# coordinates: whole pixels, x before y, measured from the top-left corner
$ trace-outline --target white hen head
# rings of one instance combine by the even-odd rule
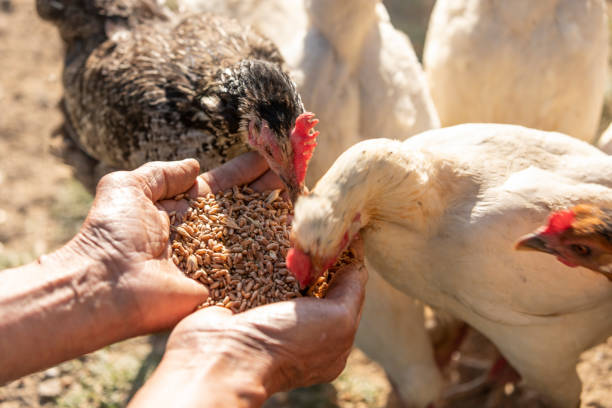
[[[287,257],[287,265],[294,274],[303,288],[313,282],[326,270],[336,262],[339,257],[362,227],[361,216],[359,212],[354,215],[344,212],[336,213],[328,197],[313,194],[301,197],[296,204],[295,215],[292,228],[292,240],[294,247],[290,251]]]
[[[292,239],[294,247],[287,256],[287,265],[297,278],[302,286],[306,286],[333,265],[362,227],[366,225],[375,211],[373,207],[379,210],[383,202],[382,192],[390,186],[392,190],[404,181],[409,185],[413,179],[404,176],[410,172],[402,165],[405,159],[399,151],[402,147],[400,142],[383,139],[373,139],[356,144],[342,154],[318,183],[310,195],[301,197],[296,204],[292,232]]]

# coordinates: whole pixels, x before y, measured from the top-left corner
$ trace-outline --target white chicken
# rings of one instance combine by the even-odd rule
[[[306,2],[310,25],[294,72],[304,103],[317,111],[320,119],[318,146],[309,165],[307,183],[314,184],[342,152],[355,143],[368,138],[410,136],[439,126],[439,120],[430,96],[423,72],[408,38],[392,26],[385,7],[377,0],[340,1],[312,0]],[[366,298],[356,343],[367,355],[382,365],[406,405],[412,407],[424,407],[439,398],[444,382],[434,360],[432,347],[423,323],[423,306],[390,285],[375,272],[371,272],[366,291],[371,295]]]
[[[443,126],[474,122],[511,123],[545,130],[558,131],[588,141],[592,141],[598,126],[605,90],[608,65],[608,24],[605,0],[438,0],[433,10],[428,29],[423,59],[433,98]]]
[[[361,140],[378,137],[406,137],[440,126],[439,119],[430,95],[425,76],[407,36],[394,28],[384,5],[378,0],[307,0],[306,5],[310,25],[301,50],[299,62],[293,71],[305,105],[319,114],[321,136],[309,167],[307,182],[314,184],[345,149]]]
[[[597,143],[597,146],[603,151],[608,154],[612,154],[612,125],[611,123],[601,135]]]
[[[469,124],[425,132],[403,142],[383,139],[363,141],[343,153],[310,194],[298,199],[292,231],[295,248],[288,255],[288,265],[304,285],[335,260],[355,235],[360,232],[365,244],[365,257],[368,270],[377,272],[396,288],[407,294],[448,312],[472,325],[491,339],[526,382],[559,407],[576,408],[582,387],[575,368],[580,352],[612,335],[612,284],[601,274],[582,268],[570,269],[551,257],[514,251],[513,244],[521,236],[543,223],[548,213],[583,201],[605,208],[612,208],[612,158],[592,146],[565,135],[535,130],[513,125]]]
[[[274,42],[290,65],[296,65],[287,58],[297,53],[290,51],[294,48],[299,48],[307,30],[308,24],[308,18],[304,6],[304,0],[177,0],[178,6],[181,11],[193,11],[208,12],[236,19],[245,25],[249,25]]]

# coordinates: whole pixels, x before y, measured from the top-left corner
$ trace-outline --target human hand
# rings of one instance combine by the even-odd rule
[[[340,270],[325,299],[300,298],[259,307],[234,315],[227,309],[215,307],[205,308],[183,319],[174,329],[168,341],[165,355],[154,375],[133,400],[134,405],[150,406],[152,401],[157,401],[159,406],[172,402],[178,406],[207,406],[258,406],[275,392],[332,380],[342,371],[351,348],[361,314],[367,273],[361,263],[349,265]],[[180,385],[183,391],[178,400],[166,401],[159,391],[173,384]]]
[[[278,180],[271,176],[264,159],[250,153],[238,157],[210,173],[197,177],[199,166],[195,160],[167,163],[151,163],[131,172],[117,172],[104,177],[99,184],[93,205],[79,233],[65,246],[26,265],[3,271],[0,291],[0,383],[92,351],[119,340],[171,326],[193,310],[208,297],[208,292],[202,285],[184,276],[170,259],[168,208],[187,201],[163,200],[188,190],[194,195],[249,182],[256,188],[273,188],[279,185]],[[39,347],[40,339],[45,339],[45,347]]]
[[[172,326],[206,299],[208,292],[202,285],[184,276],[171,260],[171,250],[169,244],[169,221],[168,212],[180,205],[186,206],[186,200],[176,201],[170,198],[186,191],[193,197],[251,181],[256,188],[268,188],[278,186],[279,181],[272,176],[264,159],[254,153],[248,153],[196,178],[200,168],[196,160],[187,160],[166,163],[158,162],[150,163],[130,172],[115,172],[104,177],[98,185],[94,202],[81,230],[69,245],[80,253],[102,264],[100,281],[112,288],[112,306],[115,315],[124,321],[134,331],[131,335],[154,331]]]
[[[202,174],[197,178],[196,182],[186,193],[187,198],[194,198],[205,195],[208,193],[214,193],[228,189],[236,185],[250,184],[248,186],[257,191],[265,191],[285,188],[279,177],[273,172],[269,168],[265,159],[255,152],[248,152],[230,161],[219,167]],[[158,206],[168,212],[174,211],[179,212],[186,210],[188,208],[188,204],[186,200],[164,200],[159,203]]]

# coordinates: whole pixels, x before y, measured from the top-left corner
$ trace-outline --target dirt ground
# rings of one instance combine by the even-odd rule
[[[50,136],[61,120],[56,107],[60,97],[61,47],[55,29],[39,20],[34,10],[34,0],[0,0],[0,192],[0,269],[22,264],[57,247],[70,238],[80,225],[91,202],[91,196],[72,178],[70,169],[52,155],[53,140]],[[0,406],[4,408],[39,407],[117,407],[124,406],[158,363],[164,347],[165,335],[155,335],[128,340],[0,387]],[[338,407],[347,408],[370,407],[400,407],[399,402],[382,369],[355,349],[344,372],[335,382],[276,395],[266,404],[266,408],[303,407]],[[577,369],[584,383],[582,408],[612,408],[612,338],[606,343],[586,352]],[[442,406],[459,408],[476,407],[544,407],[536,395],[520,385],[500,384],[492,387],[482,387],[476,394],[445,402]],[[482,374],[483,368],[468,368],[470,362],[487,365],[495,360],[495,351],[489,343],[476,333],[472,332],[446,373],[450,382]],[[421,46],[428,11],[433,1],[411,2],[397,0],[389,2],[393,10],[409,14],[406,4],[414,4],[417,9],[401,26],[411,34],[418,50]]]

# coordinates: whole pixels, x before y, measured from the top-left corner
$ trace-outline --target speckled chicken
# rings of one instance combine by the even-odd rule
[[[207,14],[172,15],[149,0],[36,0],[39,16],[56,24],[65,43],[64,92],[62,108],[65,115],[64,134],[75,146],[66,150],[86,153],[103,173],[111,169],[131,169],[151,160],[170,160],[193,157],[198,159],[203,171],[213,168],[245,151],[256,150],[266,158],[272,170],[279,174],[293,197],[302,189],[307,162],[314,147],[313,115],[305,112],[294,84],[283,68],[283,61],[276,47],[269,41],[234,21]]]

